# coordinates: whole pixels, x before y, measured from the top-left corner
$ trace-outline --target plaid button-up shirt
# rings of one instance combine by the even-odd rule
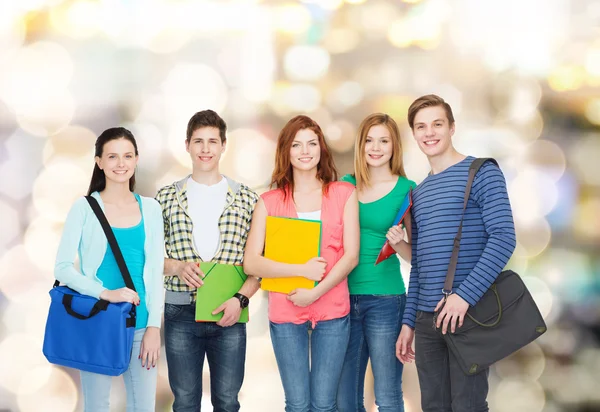
[[[212,261],[217,263],[241,265],[253,211],[258,199],[258,195],[245,185],[234,181],[226,177],[229,187],[226,197],[226,204],[218,222],[220,235],[217,251]],[[202,260],[195,248],[193,238],[193,223],[188,213],[187,185],[188,177],[162,188],[158,192],[156,198],[162,208],[164,226],[166,254],[168,258],[188,262],[201,262]],[[167,291],[185,293],[190,296],[189,302],[195,301],[196,289],[189,287],[176,276],[165,276],[164,284]]]

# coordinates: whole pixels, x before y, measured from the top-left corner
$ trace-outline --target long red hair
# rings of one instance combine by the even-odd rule
[[[293,172],[290,153],[292,144],[297,133],[301,130],[308,129],[314,132],[317,136],[321,151],[320,156],[320,160],[317,166],[317,177],[323,184],[323,193],[326,194],[329,184],[338,180],[338,173],[336,169],[330,149],[325,140],[324,135],[319,125],[313,120],[307,116],[303,115],[298,115],[288,121],[279,134],[277,141],[275,167],[272,176],[271,187],[275,186],[284,190],[286,197],[288,193],[293,194],[294,189]]]

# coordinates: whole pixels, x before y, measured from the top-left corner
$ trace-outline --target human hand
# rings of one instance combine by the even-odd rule
[[[386,237],[390,245],[396,245],[403,241],[404,241],[404,230],[398,225],[389,228],[388,232],[386,233]]]
[[[156,327],[147,327],[141,342],[140,351],[138,359],[141,359],[142,367],[145,367],[149,370],[151,366],[155,367],[159,358],[161,346],[160,329]]]
[[[128,302],[136,305],[140,305],[140,300],[139,296],[136,291],[133,290],[126,287],[121,288],[113,290],[106,289],[100,293],[100,299],[113,303]]]
[[[287,299],[292,302],[295,306],[304,307],[308,306],[318,299],[318,297],[313,289],[298,288],[292,291],[288,294]]]
[[[316,257],[311,259],[303,265],[300,265],[300,276],[304,277],[310,280],[317,281],[321,281],[325,273],[327,262],[324,258],[320,257]]]
[[[233,325],[238,322],[241,314],[242,309],[240,304],[240,300],[234,297],[232,297],[219,306],[219,307],[212,312],[212,315],[216,315],[219,313],[223,312],[223,317],[216,324],[222,327],[228,327]]]
[[[396,356],[400,362],[404,364],[412,362],[415,358],[415,353],[412,347],[414,336],[414,329],[413,329],[407,325],[403,325],[400,333],[396,343]]]
[[[465,316],[470,304],[456,294],[450,294],[447,298],[440,300],[435,309],[435,313],[443,306],[440,313],[437,316],[436,327],[439,328],[442,326],[442,334],[447,334],[448,325],[450,325],[450,332],[454,334],[458,323],[458,327],[462,327]]]
[[[176,269],[175,275],[190,287],[197,288],[203,285],[203,279],[205,275],[199,267],[198,263],[192,262],[186,262],[180,261]]]

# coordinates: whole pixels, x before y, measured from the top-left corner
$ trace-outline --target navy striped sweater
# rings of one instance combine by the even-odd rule
[[[471,156],[435,175],[430,175],[413,190],[412,222],[412,266],[403,323],[414,328],[417,311],[433,312],[437,304],[443,296],[442,291],[452,251],[453,243],[460,221],[469,166],[475,158]],[[474,306],[491,285],[510,259],[516,245],[515,229],[504,176],[498,167],[490,162],[485,162],[475,177],[465,214],[458,262],[452,291]]]

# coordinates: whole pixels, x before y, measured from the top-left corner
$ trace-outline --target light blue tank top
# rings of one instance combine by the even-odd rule
[[[148,319],[148,313],[145,300],[146,296],[143,274],[145,259],[144,245],[145,241],[144,220],[141,200],[138,194],[134,194],[139,206],[142,217],[140,222],[136,225],[128,228],[118,228],[112,227],[115,236],[122,253],[133,282],[140,299],[140,304],[136,309],[137,316],[136,325],[136,329],[146,328]],[[126,286],[113,253],[108,243],[107,248],[102,262],[97,272],[97,277],[101,280],[104,287],[112,291]]]

